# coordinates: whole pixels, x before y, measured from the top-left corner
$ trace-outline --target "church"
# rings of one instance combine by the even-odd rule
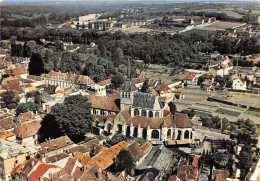
[[[130,69],[130,63],[128,63],[128,73],[127,78],[120,90],[120,96],[116,98],[110,97],[92,96],[94,95],[87,96],[92,105],[91,114],[92,112],[94,123],[94,127],[98,130],[98,134],[104,133],[111,134],[121,133],[129,137],[134,137],[143,138],[155,142],[175,140],[193,140],[193,124],[187,114],[177,113],[173,116],[169,111],[168,103],[165,98],[157,95],[139,92],[135,85],[131,80]]]

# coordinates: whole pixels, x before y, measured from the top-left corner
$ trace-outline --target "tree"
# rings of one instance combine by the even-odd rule
[[[40,54],[41,53],[33,53],[29,63],[29,74],[32,75],[38,75],[38,76],[42,74],[43,72],[44,74],[44,65],[43,60]]]
[[[228,163],[229,159],[228,155],[225,153],[218,152],[214,154],[213,157],[214,164],[217,169],[225,168]]]
[[[12,109],[16,108],[18,104],[20,99],[18,95],[14,93],[16,92],[10,90],[9,91],[3,92],[1,95],[3,103],[4,103],[4,107],[7,107],[8,109]]]
[[[174,115],[177,109],[176,108],[176,104],[175,106],[174,102],[169,102],[171,103],[168,103],[170,110],[170,112]]]
[[[22,113],[28,112],[29,111],[33,111],[35,114],[37,110],[38,112],[40,108],[40,107],[39,105],[33,102],[28,102],[26,103],[21,103],[17,106],[16,110],[16,114],[18,115]]]
[[[144,82],[142,87],[140,91],[145,93],[149,93],[150,92],[148,80],[144,80],[146,81]]]
[[[123,150],[116,156],[115,163],[115,171],[118,172],[123,172],[121,171],[125,170],[127,174],[131,175],[131,170],[135,168],[135,164],[134,160],[131,155],[129,151],[127,150]]]
[[[42,123],[42,127],[40,130],[40,134],[42,137],[42,139],[49,138],[56,138],[57,136],[68,135],[74,142],[78,142],[84,140],[84,136],[87,132],[91,132],[92,130],[92,118],[90,110],[90,106],[91,106],[89,102],[86,101],[88,100],[86,97],[79,94],[80,95],[75,95],[67,97],[64,101],[64,102],[60,104],[56,104],[52,107],[48,117],[44,118],[43,122]],[[49,131],[49,125],[57,125],[56,128],[57,132],[58,133],[54,132],[53,133]]]
[[[127,139],[128,138],[124,135],[119,133],[120,134],[115,134],[111,139],[106,142],[112,146],[122,141],[126,141]]]
[[[115,88],[119,88],[124,82],[124,79],[121,73],[117,73],[116,75],[112,76],[111,84],[112,83],[113,83]]]
[[[240,180],[244,180],[245,177],[249,170],[252,166],[252,162],[253,164],[251,157],[252,151],[252,147],[249,145],[243,145],[243,146],[240,152],[238,157],[239,163],[238,163],[241,170],[240,179]]]

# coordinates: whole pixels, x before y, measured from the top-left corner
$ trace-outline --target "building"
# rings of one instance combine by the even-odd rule
[[[72,74],[67,73],[55,72],[51,72],[51,73],[43,75],[42,77],[45,81],[45,84],[46,86],[51,85],[59,86],[61,88],[76,87],[74,88],[81,89],[86,89],[90,86],[95,84],[93,80],[91,80],[88,76]]]
[[[11,181],[11,173],[13,170],[15,168],[26,160],[29,160],[31,156],[35,156],[32,154],[34,154],[38,151],[37,147],[25,148],[21,145],[17,143],[8,141],[2,141],[2,143],[0,145],[0,167],[1,171],[0,176],[0,180]]]
[[[16,134],[16,139],[18,143],[25,147],[29,147],[34,146],[38,144],[38,132],[41,126],[41,120],[31,120],[33,121],[28,121],[23,123],[19,125],[14,129],[14,133]]]
[[[149,153],[144,159],[144,160],[141,164],[136,167],[137,172],[142,173],[149,169],[153,168],[154,169],[158,171],[156,175],[156,179],[153,180],[159,180],[160,177],[165,174],[164,172],[171,161],[173,157],[173,152],[162,145],[159,146],[154,146]]]
[[[46,141],[40,144],[41,148],[41,149],[40,153],[44,155],[45,157],[49,157],[65,152],[70,149],[70,148],[75,147],[75,143],[67,136],[63,136],[58,138],[50,140],[46,140]]]
[[[94,120],[93,126],[98,129],[97,133],[105,132],[110,134],[121,133],[129,137],[136,137],[151,140],[155,142],[162,143],[162,141],[173,140],[193,139],[193,124],[190,119],[186,114],[175,114],[174,116],[169,114],[167,103],[165,97],[147,93],[137,92],[137,89],[135,85],[131,80],[130,71],[130,64],[128,67],[128,77],[120,90],[120,98],[116,98],[95,96],[87,96],[89,100],[92,104],[92,108],[91,112]],[[169,87],[164,84],[156,84],[161,86],[160,92],[164,90],[168,93]]]
[[[196,85],[195,77],[192,75],[185,75],[184,80],[183,78],[183,83],[187,85]]]
[[[246,90],[247,86],[246,85],[246,80],[240,77],[236,77],[238,78],[234,78],[232,84],[232,89],[237,90]]]

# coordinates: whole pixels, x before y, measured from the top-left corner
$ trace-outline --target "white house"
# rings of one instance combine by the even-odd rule
[[[233,78],[232,89],[239,90],[246,90],[247,86],[246,84],[246,80],[242,79],[244,78],[238,77],[234,79]]]

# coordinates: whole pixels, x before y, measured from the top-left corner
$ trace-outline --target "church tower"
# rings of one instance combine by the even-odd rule
[[[127,76],[127,78],[125,82],[120,90],[120,109],[121,111],[127,109],[128,109],[132,106],[133,102],[133,96],[137,89],[135,85],[131,80],[131,67],[129,57],[128,59]]]

